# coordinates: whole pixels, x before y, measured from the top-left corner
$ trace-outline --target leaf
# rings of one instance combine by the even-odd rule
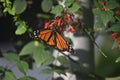
[[[93,12],[96,16],[99,16],[101,11],[100,8],[95,8],[94,7]]]
[[[19,70],[20,71],[25,74],[26,74],[29,68],[28,63],[27,63],[24,61],[19,61],[17,64],[17,66]]]
[[[77,10],[81,7],[80,6],[78,3],[74,3],[69,9],[68,7],[69,12],[74,12],[79,11]]]
[[[115,62],[117,63],[120,62],[120,57],[118,57]]]
[[[37,80],[37,79],[31,76],[25,76],[19,79],[17,80]]]
[[[113,9],[117,7],[118,6],[118,2],[117,4],[116,0],[110,0],[106,3],[106,7],[110,9]]]
[[[116,19],[119,20],[120,23],[120,16],[115,16]]]
[[[20,53],[20,55],[25,55],[33,53],[33,59],[34,59],[37,66],[38,67],[40,67],[42,65],[47,65],[52,63],[54,59],[52,56],[51,54],[50,56],[50,51],[47,49],[46,48],[43,44],[38,42],[39,41],[33,41],[24,46]]]
[[[0,66],[0,73],[5,71],[4,67]]]
[[[64,76],[66,72],[64,70],[58,69],[56,69],[53,71],[59,74],[64,74]]]
[[[42,74],[52,74],[53,72],[53,70],[49,68],[48,69],[44,69],[39,72]]]
[[[114,13],[111,11],[101,11],[100,13],[100,17],[104,25],[107,26],[108,22],[113,19],[113,17]]]
[[[120,23],[117,23],[113,25],[107,30],[109,31],[120,32]]]
[[[12,72],[6,71],[5,74],[4,80],[17,80],[15,76]]]
[[[64,6],[65,5],[67,7],[68,7],[75,1],[73,0],[65,0]]]
[[[52,9],[53,4],[52,0],[43,0],[41,4],[41,7],[44,12],[46,12],[50,11],[51,7]]]
[[[116,42],[114,42],[112,48],[113,49],[120,47],[118,46],[120,45]]]
[[[94,29],[95,31],[99,30],[103,30],[105,27],[103,23],[100,18],[96,18],[98,17],[95,18],[97,19],[94,24]]]
[[[21,14],[23,12],[25,12],[23,11],[27,8],[27,4],[26,0],[15,0],[13,4],[13,7],[15,7],[16,14]]]
[[[38,68],[39,67],[42,65],[48,65],[52,63],[54,59],[50,54],[50,51],[44,49],[39,47],[39,49],[38,49],[34,52],[33,57]]]
[[[12,15],[15,15],[15,7],[13,6],[12,8],[8,8],[8,13]]]
[[[59,14],[63,11],[63,7],[60,5],[58,5],[53,8],[52,9],[50,12],[54,14]]]
[[[20,52],[19,56],[20,55],[21,56],[29,54],[32,54],[36,49],[40,48],[40,43],[37,41],[32,41],[30,42],[24,46]]]
[[[67,60],[65,56],[60,56],[56,58],[58,59],[58,61],[64,66],[66,67],[69,66],[68,60]]]
[[[14,62],[16,62],[20,60],[20,58],[17,54],[13,53],[4,53],[3,56],[8,60]]]
[[[95,8],[94,10],[93,8],[93,12],[96,16],[98,20],[102,20],[100,21],[105,25],[103,26],[107,26],[108,22],[113,19],[114,12],[109,10],[110,11],[104,11],[99,8]],[[96,23],[99,24],[99,23],[100,22]]]
[[[45,58],[47,58],[43,64],[41,65],[47,65],[52,64],[53,60],[54,62],[54,57],[49,54],[47,55],[46,53],[47,57]],[[50,53],[50,52],[49,51],[49,53]]]
[[[16,35],[20,35],[24,34],[27,30],[26,26],[21,24],[17,27],[17,28],[15,32]]]

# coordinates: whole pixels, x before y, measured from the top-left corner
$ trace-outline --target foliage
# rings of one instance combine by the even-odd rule
[[[49,74],[53,74],[55,72],[57,72],[59,74],[64,74],[65,76],[65,72],[76,72],[70,67],[69,63],[69,59],[70,60],[77,64],[80,68],[84,68],[80,63],[75,61],[67,55],[63,54],[65,53],[62,54],[66,56],[60,56],[56,58],[51,55],[50,53],[50,49],[43,43],[39,41],[35,40],[35,41],[28,42],[21,50],[19,53],[20,54],[12,53],[7,53],[2,55],[9,61],[13,62],[20,72],[24,74],[24,76],[18,79],[19,80],[37,80],[33,77],[29,76],[27,76],[27,73],[30,67],[30,59],[33,63],[34,61],[38,68],[39,67],[45,65],[43,66],[48,66],[51,68],[43,70],[39,73]],[[100,32],[98,31],[104,30],[108,32],[112,33],[111,39],[112,37],[114,41],[112,49],[118,48],[120,48],[120,8],[118,2],[117,4],[117,0],[94,0],[95,3],[93,8],[93,12],[95,16],[96,19],[94,25],[94,30],[90,30],[85,26],[81,26],[85,29],[87,29],[87,33],[96,32]],[[51,25],[52,25],[52,27],[57,25],[58,26],[60,20],[60,23],[61,26],[65,28],[69,27],[69,30],[67,31],[75,32],[75,28],[79,26],[76,26],[81,24],[79,23],[83,23],[79,18],[78,20],[75,18],[76,17],[71,15],[79,14],[80,17],[82,12],[82,9],[80,5],[79,5],[77,1],[73,0],[65,0],[65,2],[60,1],[48,0],[42,0],[41,5],[42,10],[46,13],[51,14],[49,15],[53,14],[56,16],[58,16],[58,18],[54,17],[51,21],[47,27]],[[25,0],[15,0],[12,2],[9,0],[0,0],[1,3],[4,8],[3,10],[3,14],[7,14],[11,15],[15,24],[16,28],[15,34],[18,35],[23,35],[27,33],[25,32],[29,32],[30,27],[27,24],[21,17],[21,14],[25,14],[24,13],[27,8],[27,1]],[[17,80],[15,75],[12,71],[3,67],[0,67],[0,74],[3,76],[4,80]],[[88,73],[87,76],[90,77],[94,78],[98,76],[95,75],[91,73]],[[61,65],[59,66],[57,66],[52,63],[57,60]],[[120,62],[120,58],[119,56],[116,60],[117,63]],[[74,22],[73,18],[79,22]],[[89,76],[89,74],[91,74],[95,76]],[[114,33],[118,33],[116,35],[112,34]],[[65,21],[61,21],[62,18]],[[76,74],[78,73],[77,71]],[[66,16],[67,14],[67,18]]]

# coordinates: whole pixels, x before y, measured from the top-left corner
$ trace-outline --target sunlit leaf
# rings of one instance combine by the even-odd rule
[[[95,17],[97,18],[97,19],[94,24],[94,29],[95,31],[99,30],[103,30],[105,27],[103,23],[100,18]]]
[[[18,23],[20,24],[18,25],[16,30],[15,33],[16,35],[20,35],[24,34],[27,30],[27,27],[24,22],[20,22],[22,23]]]
[[[63,11],[63,7],[60,5],[55,6],[53,9],[52,7],[51,13],[55,14],[59,14]]]
[[[42,10],[45,12],[51,11],[49,10],[51,9],[53,4],[52,0],[43,0],[41,6]]]
[[[100,13],[100,17],[104,25],[106,26],[110,20],[114,19],[113,18],[114,13],[111,11],[101,11]]]
[[[93,8],[93,12],[96,16],[98,20],[102,20],[101,21],[105,27],[106,27],[109,21],[113,19],[114,12],[109,10],[110,11],[104,11],[99,8],[95,8],[94,10]],[[96,23],[99,24],[99,23],[100,22]]]
[[[3,56],[8,60],[14,62],[21,60],[20,59],[19,55],[18,55],[14,53],[4,53]]]
[[[27,4],[26,0],[15,0],[13,4],[13,7],[15,7],[16,14],[21,14],[23,12],[25,12],[23,11],[27,8]]]
[[[15,15],[15,7],[13,6],[12,8],[8,8],[8,13],[12,15]]]
[[[101,11],[100,8],[95,8],[94,7],[93,12],[95,15],[95,21],[94,26],[94,30],[101,30],[105,28],[105,27],[102,20],[101,21],[100,15]]]
[[[68,7],[75,1],[73,0],[65,0],[64,6],[65,5],[67,7]]]
[[[27,63],[24,61],[19,61],[17,64],[17,66],[19,70],[20,71],[25,74],[27,73],[25,72],[27,72],[29,68],[28,63]]]
[[[77,10],[81,7],[80,6],[78,3],[74,3],[69,9],[68,7],[69,12],[74,12],[79,11]]]
[[[5,74],[4,80],[17,80],[15,76],[12,72],[6,71]]]
[[[120,62],[120,57],[118,57],[115,62],[117,63]]]

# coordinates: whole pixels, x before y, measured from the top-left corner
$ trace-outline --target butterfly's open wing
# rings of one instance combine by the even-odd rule
[[[51,30],[47,29],[45,30],[39,31],[37,35],[35,35],[35,38],[37,36],[37,38],[45,42],[47,45],[52,46],[59,50],[60,51],[65,51],[72,52],[73,50],[67,43],[67,41],[56,31],[49,29]]]
[[[44,31],[40,31],[38,35],[38,38],[45,42],[47,45],[54,46],[55,44],[55,40],[54,42],[55,38],[55,37],[52,30],[42,30]]]
[[[61,51],[68,51],[69,49],[69,45],[68,45],[66,40],[57,32],[56,33],[56,48]]]

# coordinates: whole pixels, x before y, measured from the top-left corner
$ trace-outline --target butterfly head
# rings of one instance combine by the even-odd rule
[[[39,30],[35,30],[37,31],[33,31],[30,35],[31,38],[37,39],[38,37]]]

